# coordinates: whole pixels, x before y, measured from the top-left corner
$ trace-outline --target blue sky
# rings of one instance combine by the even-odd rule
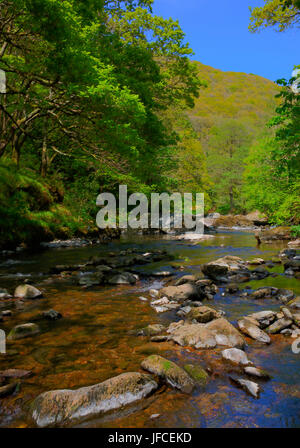
[[[266,29],[257,34],[253,34],[248,31],[248,26],[250,13],[248,7],[263,6],[264,0],[154,0],[154,12],[166,18],[178,19],[180,24],[186,35],[186,39],[195,52],[193,59],[222,70],[254,73],[274,81],[283,77],[290,77],[294,65],[299,64],[299,48],[300,34],[299,29],[292,29],[282,33],[276,32],[272,29]]]

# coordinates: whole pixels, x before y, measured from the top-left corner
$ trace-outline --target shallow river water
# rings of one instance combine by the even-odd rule
[[[221,231],[214,238],[198,244],[151,237],[134,237],[100,246],[73,248],[50,249],[37,253],[19,253],[0,259],[0,287],[13,291],[15,287],[27,278],[44,293],[44,298],[22,302],[14,300],[0,302],[0,310],[12,309],[12,316],[5,318],[0,327],[7,332],[17,324],[35,321],[42,310],[54,309],[62,314],[63,318],[55,322],[37,321],[43,332],[33,337],[7,343],[7,355],[0,355],[0,370],[11,368],[32,370],[35,375],[22,381],[20,390],[12,396],[0,400],[0,427],[29,427],[34,426],[30,418],[30,406],[34,398],[40,393],[48,390],[74,388],[95,384],[124,372],[140,371],[140,363],[149,354],[158,353],[182,366],[187,363],[200,364],[212,372],[206,389],[196,388],[192,395],[186,395],[165,386],[152,396],[137,405],[97,420],[90,421],[81,425],[87,427],[153,427],[157,428],[230,427],[300,427],[300,354],[294,354],[291,349],[293,339],[279,335],[272,336],[272,344],[268,347],[247,338],[246,353],[255,365],[265,369],[273,376],[269,382],[259,381],[262,391],[259,399],[255,399],[233,385],[222,367],[220,350],[199,350],[183,348],[172,343],[151,343],[148,338],[134,336],[134,331],[151,323],[169,323],[180,319],[175,311],[159,314],[146,302],[140,301],[139,296],[149,297],[148,289],[159,288],[168,280],[148,277],[131,286],[80,288],[71,278],[67,279],[45,275],[53,265],[85,263],[91,256],[131,248],[138,248],[147,251],[155,249],[165,249],[174,255],[174,260],[138,267],[142,271],[157,269],[171,269],[171,265],[184,266],[181,270],[175,270],[175,278],[190,273],[199,274],[201,264],[226,255],[235,255],[247,260],[257,257],[269,260],[285,246],[281,244],[262,245],[258,248],[252,232]],[[227,319],[234,324],[238,318],[256,311],[271,309],[279,310],[281,303],[268,299],[255,301],[231,295],[222,296],[222,288],[213,301],[204,303],[225,311]],[[300,294],[300,280],[284,276],[282,265],[277,265],[270,270],[280,275],[240,285],[240,290],[248,286],[252,289],[264,286],[273,286],[293,290],[296,295]],[[159,418],[151,419],[152,414],[159,414]]]

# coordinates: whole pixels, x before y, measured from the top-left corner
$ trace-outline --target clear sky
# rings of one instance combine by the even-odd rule
[[[154,0],[154,13],[163,17],[177,19],[186,35],[186,39],[195,52],[193,59],[224,71],[234,71],[258,74],[273,81],[284,77],[289,78],[294,65],[300,64],[300,29],[292,29],[280,34],[272,29],[266,29],[254,35],[248,31],[250,13],[248,7],[263,6],[264,0]]]

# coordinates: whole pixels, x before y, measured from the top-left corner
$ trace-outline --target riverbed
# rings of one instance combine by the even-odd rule
[[[53,309],[62,314],[63,318],[54,322],[40,321],[41,333],[33,337],[7,343],[7,355],[0,355],[0,370],[15,368],[34,371],[32,377],[22,380],[20,389],[12,396],[0,400],[0,427],[34,427],[30,414],[30,407],[33,400],[41,392],[57,389],[73,389],[98,383],[125,372],[141,371],[140,362],[150,354],[158,353],[182,366],[187,363],[198,364],[207,369],[211,375],[206,388],[197,387],[190,396],[167,386],[161,387],[154,395],[133,407],[128,408],[80,425],[86,427],[109,427],[113,428],[138,427],[162,428],[237,427],[300,427],[300,354],[294,354],[291,349],[292,339],[283,335],[272,336],[272,345],[266,346],[247,338],[246,353],[255,365],[267,370],[273,378],[269,381],[259,381],[262,389],[259,399],[255,399],[236,387],[223,370],[220,350],[199,350],[181,347],[170,342],[155,343],[136,335],[137,330],[151,323],[167,324],[180,319],[175,310],[158,315],[150,305],[149,289],[159,289],[170,279],[142,275],[154,270],[170,270],[174,273],[172,281],[186,274],[200,274],[200,265],[226,255],[235,255],[247,261],[258,257],[269,260],[285,247],[284,243],[265,244],[258,247],[252,231],[220,231],[213,238],[199,243],[175,240],[171,238],[138,236],[122,237],[121,241],[85,247],[47,249],[35,253],[23,252],[6,255],[0,259],[0,287],[13,292],[15,287],[27,279],[43,292],[43,298],[23,301],[11,300],[0,302],[0,310],[12,310],[12,316],[5,318],[0,327],[7,333],[17,324],[36,321],[37,317],[42,311]],[[84,263],[92,256],[105,256],[112,251],[118,251],[133,248],[149,252],[156,249],[164,249],[173,255],[173,260],[135,267],[141,274],[141,280],[133,286],[109,286],[84,289],[75,283],[73,277],[50,276],[48,271],[56,265],[68,265]],[[237,295],[225,293],[221,287],[214,300],[203,304],[225,311],[228,320],[235,325],[238,318],[262,310],[279,310],[281,303],[268,299],[254,301]],[[283,265],[277,264],[269,271],[279,275],[238,285],[240,289],[270,286],[292,290],[296,295],[300,295],[300,282],[296,278],[283,275]],[[144,296],[148,301],[140,300]]]

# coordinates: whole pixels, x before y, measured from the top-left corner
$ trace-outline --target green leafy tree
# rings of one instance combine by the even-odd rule
[[[262,7],[250,8],[251,14],[250,23],[249,28],[251,32],[256,32],[262,28],[270,27],[274,27],[281,32],[292,26],[297,26],[300,22],[300,0],[265,0],[265,5]]]
[[[221,212],[233,212],[239,209],[240,203],[240,190],[242,182],[243,166],[243,161],[246,155],[250,140],[249,134],[245,125],[237,120],[229,120],[224,119],[217,125],[212,128],[206,145],[207,163],[212,179],[214,185],[213,190],[213,199],[215,204]]]

